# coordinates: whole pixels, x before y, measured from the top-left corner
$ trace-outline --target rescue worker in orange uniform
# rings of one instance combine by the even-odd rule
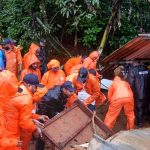
[[[29,48],[29,52],[25,54],[23,58],[24,68],[26,68],[25,64],[26,64],[27,61],[26,60],[28,57],[29,56],[32,54],[35,54],[37,58],[39,57],[40,49],[40,47],[34,43],[31,43],[30,47]]]
[[[28,83],[34,85],[35,83],[39,85],[38,87],[37,85],[36,91],[33,93],[32,94],[29,90],[27,91],[29,96],[31,97],[32,101],[32,108],[31,112],[32,112],[31,118],[33,119],[36,124],[41,125],[43,125],[38,121],[36,120],[43,120],[41,121],[46,122],[49,118],[45,115],[40,115],[36,114],[36,102],[37,102],[46,94],[47,90],[48,89],[43,86],[44,85],[39,84],[39,81],[37,75],[33,74],[29,74],[27,75],[23,78],[23,82],[26,83]],[[21,138],[23,141],[23,145],[22,150],[28,150],[29,148],[29,144],[32,137],[32,133],[27,130],[22,130],[21,134]]]
[[[40,62],[40,66],[39,67],[42,77],[43,75],[47,70],[47,67],[45,63],[46,63],[45,47],[46,41],[45,39],[41,39],[40,42],[39,47],[37,44],[33,43],[31,43],[29,50],[30,51],[26,54],[25,54],[23,62],[24,61],[25,62],[26,57],[31,54],[31,53],[36,55],[36,56],[39,60]]]
[[[22,68],[22,58],[20,49],[15,46],[14,45],[13,40],[9,38],[5,39],[4,38],[3,45],[3,49],[5,50],[6,60],[6,70],[8,70],[16,74],[16,76],[20,75]]]
[[[66,75],[67,76],[71,74],[71,71],[72,67],[73,67],[79,64],[82,64],[86,56],[81,56],[77,57],[73,57],[68,60],[64,65],[64,68]]]
[[[25,75],[30,73],[34,74],[38,76],[39,81],[41,81],[41,73],[39,67],[40,62],[36,56],[34,55],[36,54],[31,54],[27,56],[25,61],[24,64],[25,69],[21,72],[20,80],[24,80],[23,79]]]
[[[74,77],[77,76],[80,69],[81,68],[84,66],[81,64],[79,64],[77,65],[73,67],[72,66],[71,73],[70,75],[66,77],[66,81],[70,81],[73,82]]]
[[[100,100],[99,98],[96,102],[96,106],[99,106],[103,104],[106,99],[106,97],[100,89]],[[99,82],[101,88],[101,84],[100,80],[96,75],[96,71],[94,69],[90,69],[89,71],[89,75],[90,74],[94,75],[98,82]]]
[[[84,101],[82,98],[81,102],[82,100],[83,102],[90,110],[94,111],[95,107],[95,102],[100,99],[100,85],[96,78],[91,74],[89,74],[87,69],[83,67],[79,70],[79,72],[78,76],[75,77],[73,81],[73,83],[75,87],[78,90],[78,97],[80,101],[79,94],[80,94],[79,92],[81,92],[81,96],[85,97],[85,95],[89,95],[88,96]]]
[[[3,107],[8,100],[9,100],[11,96],[13,96],[17,93],[18,89],[18,82],[16,77],[15,74],[7,70],[3,70],[3,72],[1,69],[0,74],[0,88],[1,86],[0,95],[0,148],[1,150],[2,140],[2,134],[4,131],[4,122]]]
[[[127,124],[126,128],[129,129],[133,129],[134,127],[134,122],[135,118],[134,111],[134,102],[133,93],[128,82],[127,82],[122,79],[123,75],[122,73],[122,69],[121,67],[117,67],[114,71],[115,78],[114,78],[113,82],[108,91],[108,99],[110,103],[108,111],[104,120],[104,122],[111,130],[114,126],[116,121],[119,114],[123,107],[126,116],[127,118]]]
[[[44,74],[42,78],[41,83],[47,87],[49,89],[53,87],[55,86],[53,85],[62,85],[65,81],[66,80],[65,73],[61,70],[60,69],[60,62],[58,60],[54,59],[52,59],[47,65],[48,71]]]
[[[36,92],[38,85],[39,87],[43,86],[39,84],[37,76],[33,74],[29,74],[25,76],[23,80],[23,84],[20,85],[18,92],[15,96],[11,97],[7,103],[5,105],[3,109],[4,109],[4,115],[5,121],[4,123],[5,131],[2,137],[2,148],[5,150],[17,150],[21,149],[24,150],[28,150],[29,142],[27,139],[21,139],[21,132],[23,131],[27,131],[24,133],[31,133],[37,130],[38,133],[41,134],[41,130],[33,123],[32,116],[32,112],[33,104],[32,97],[31,95]],[[23,147],[21,148],[19,147],[18,142],[19,140],[23,140]],[[40,116],[39,119],[41,119]]]
[[[83,62],[84,67],[88,69],[88,70],[91,69],[95,69],[96,71],[96,68],[97,62],[99,58],[99,54],[98,51],[93,51],[90,55],[89,53],[89,57],[86,58]]]

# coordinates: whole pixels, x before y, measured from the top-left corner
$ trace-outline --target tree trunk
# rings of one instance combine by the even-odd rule
[[[45,1],[43,0],[40,1],[40,7],[39,5],[43,18],[43,23],[40,18],[36,17],[36,19],[38,23],[43,29],[45,32],[45,34],[48,39],[48,41],[53,48],[59,52],[60,52],[60,50],[64,52],[65,52],[66,55],[70,57],[71,57],[71,55],[64,47],[59,41],[60,40],[56,39],[56,37],[52,34],[51,29],[51,28],[48,22],[48,18],[46,12],[46,10]]]
[[[77,37],[77,30],[76,28],[75,32],[74,45],[75,50],[77,47],[78,40]]]
[[[45,25],[48,26],[48,17],[46,11],[45,1],[43,0],[40,1],[40,7],[39,5],[40,9],[40,10],[42,14],[44,22]]]
[[[102,39],[100,43],[100,45],[98,49],[100,55],[102,53],[105,45],[110,31],[112,26],[112,23],[114,19],[117,14],[119,7],[121,3],[121,0],[116,0],[113,7],[111,16],[110,17],[104,32]]]
[[[89,12],[94,12],[95,11],[96,13],[94,6],[92,5],[90,0],[84,0],[84,1],[87,6],[87,10],[88,8]]]
[[[71,57],[71,55],[63,46],[63,44],[62,46],[60,42],[59,44],[59,42],[52,33],[48,33],[47,31],[51,30],[47,27],[45,25],[37,16],[36,19],[40,26],[44,29],[46,37],[48,37],[48,41],[54,49],[58,51],[59,53],[61,49],[62,50],[66,53],[64,54],[67,54],[67,56]]]

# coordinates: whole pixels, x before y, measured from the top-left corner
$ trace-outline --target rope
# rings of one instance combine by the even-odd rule
[[[95,135],[96,133],[96,128],[94,119],[96,115],[96,111],[93,112],[92,121],[92,125],[94,133]]]

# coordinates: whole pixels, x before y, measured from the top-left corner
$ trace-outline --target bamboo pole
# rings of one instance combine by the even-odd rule
[[[109,19],[106,27],[101,41],[100,44],[99,48],[98,49],[99,54],[101,54],[102,53],[106,43],[109,33],[111,29],[112,22],[116,15],[118,11],[119,7],[121,3],[121,0],[116,0],[112,10],[112,13]]]

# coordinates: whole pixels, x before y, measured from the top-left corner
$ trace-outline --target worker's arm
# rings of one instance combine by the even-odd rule
[[[34,93],[33,98],[33,102],[39,102],[43,96],[47,93],[48,89],[45,87],[38,87],[36,92]]]
[[[64,72],[65,71],[60,70],[60,85],[62,85],[66,80],[66,76]]]
[[[114,87],[113,89],[113,85],[112,84],[108,90],[108,101],[111,101],[113,93]]]
[[[44,74],[41,80],[41,83],[46,86],[47,86],[48,82],[48,80],[49,72],[48,72]]]
[[[89,105],[94,101],[98,99],[99,97],[100,99],[100,85],[98,81],[97,81],[95,77],[94,80],[91,82],[93,82],[93,86],[91,87],[92,89],[92,95],[84,101],[84,104],[88,106]]]
[[[40,83],[41,81],[41,76],[42,78],[41,73],[41,72],[38,68],[37,72],[38,70],[38,77]]]
[[[29,105],[33,105],[29,102],[29,98],[28,97],[24,97],[24,102],[23,102],[18,105],[19,111],[20,109],[19,114],[19,127],[23,129],[25,129],[31,132],[34,132],[37,128],[34,124],[32,120],[32,116],[31,111],[32,106]]]

